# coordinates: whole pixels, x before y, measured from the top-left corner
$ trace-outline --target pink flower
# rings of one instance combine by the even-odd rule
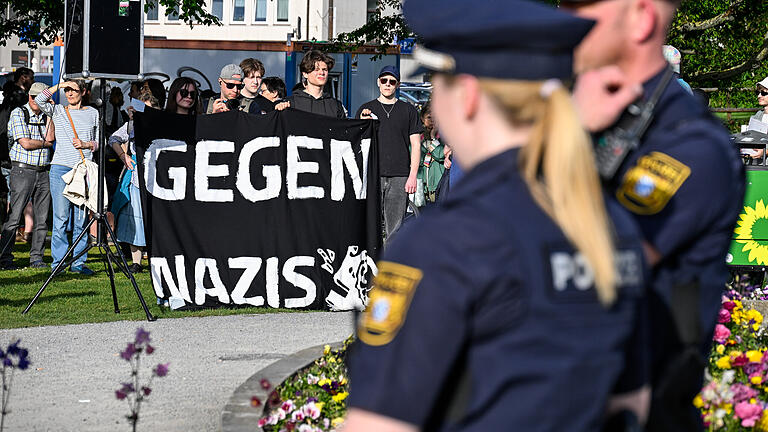
[[[721,324],[717,324],[715,328],[713,340],[721,344],[725,343],[725,342],[731,334],[730,330],[725,326]]]
[[[722,303],[722,307],[731,313],[735,306],[735,303],[732,301],[727,301]]]
[[[268,418],[266,417],[262,417],[258,422],[258,426],[259,428],[263,428],[267,423],[268,422]]]
[[[297,410],[292,413],[291,420],[294,422],[301,422],[305,417],[304,413],[300,410]]]
[[[725,309],[721,309],[719,312],[718,317],[718,323],[724,324],[730,322],[731,318],[729,311]]]
[[[736,383],[731,386],[731,390],[733,393],[733,402],[740,402],[747,401],[752,398],[757,397],[758,393],[757,391],[746,385],[740,383]]]
[[[762,409],[759,405],[750,404],[746,402],[739,402],[735,407],[735,413],[738,418],[742,419],[741,425],[745,427],[753,427],[762,415]]]

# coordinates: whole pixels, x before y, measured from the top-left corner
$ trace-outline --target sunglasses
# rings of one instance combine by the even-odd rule
[[[240,83],[238,84],[225,82],[221,82],[226,86],[226,88],[232,90],[230,89],[236,88],[239,90],[240,90],[244,88],[244,84]]]
[[[757,91],[757,93],[759,96],[768,96],[768,90],[761,90]]]
[[[395,86],[397,85],[398,81],[399,80],[395,79],[379,78],[381,79],[379,80],[382,85],[386,85],[389,82],[390,85]]]
[[[189,98],[195,99],[197,96],[197,90],[189,91],[185,89],[180,89],[178,93],[180,94],[182,98],[191,97]]]
[[[70,87],[66,87],[62,90],[66,93],[71,92],[79,92],[79,89],[77,89]]]

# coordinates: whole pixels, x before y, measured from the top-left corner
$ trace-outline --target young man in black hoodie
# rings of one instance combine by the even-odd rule
[[[303,90],[298,90],[288,97],[286,102],[277,105],[275,109],[280,110],[290,107],[303,111],[342,119],[347,117],[346,111],[342,103],[323,90],[327,81],[329,72],[335,66],[333,58],[318,50],[311,50],[305,55],[300,64],[299,68],[302,74]]]

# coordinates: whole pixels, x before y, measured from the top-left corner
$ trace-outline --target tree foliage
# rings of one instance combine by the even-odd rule
[[[38,44],[45,45],[51,44],[56,38],[62,34],[64,26],[64,0],[0,0],[0,45],[5,45],[11,37],[18,36],[20,40],[27,43],[31,48],[35,48]],[[219,19],[206,11],[204,0],[158,0],[159,5],[166,6],[166,15],[178,7],[179,20],[191,26],[196,24],[209,25],[220,25]],[[146,2],[144,7],[147,11],[156,6],[153,2]],[[95,2],[104,0],[91,0]]]
[[[751,107],[756,106],[756,101],[752,92],[741,88],[754,89],[756,83],[768,75],[768,3],[763,0],[688,0],[683,2],[671,27],[668,42],[682,52],[683,60],[681,74],[693,87],[716,88],[721,89],[712,94],[712,106]]]

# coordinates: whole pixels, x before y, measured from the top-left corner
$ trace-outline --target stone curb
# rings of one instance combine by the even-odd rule
[[[304,368],[311,364],[323,354],[324,345],[318,345],[295,353],[273,363],[255,373],[236,389],[229,399],[222,412],[221,419],[221,432],[257,432],[262,430],[257,424],[259,419],[264,415],[267,408],[267,399],[272,390],[299,370]],[[254,395],[262,401],[262,406],[258,408],[251,407],[251,399]],[[262,389],[260,382],[262,379],[267,379],[272,386],[269,390]],[[343,341],[330,344],[332,350],[339,350],[343,345]]]

